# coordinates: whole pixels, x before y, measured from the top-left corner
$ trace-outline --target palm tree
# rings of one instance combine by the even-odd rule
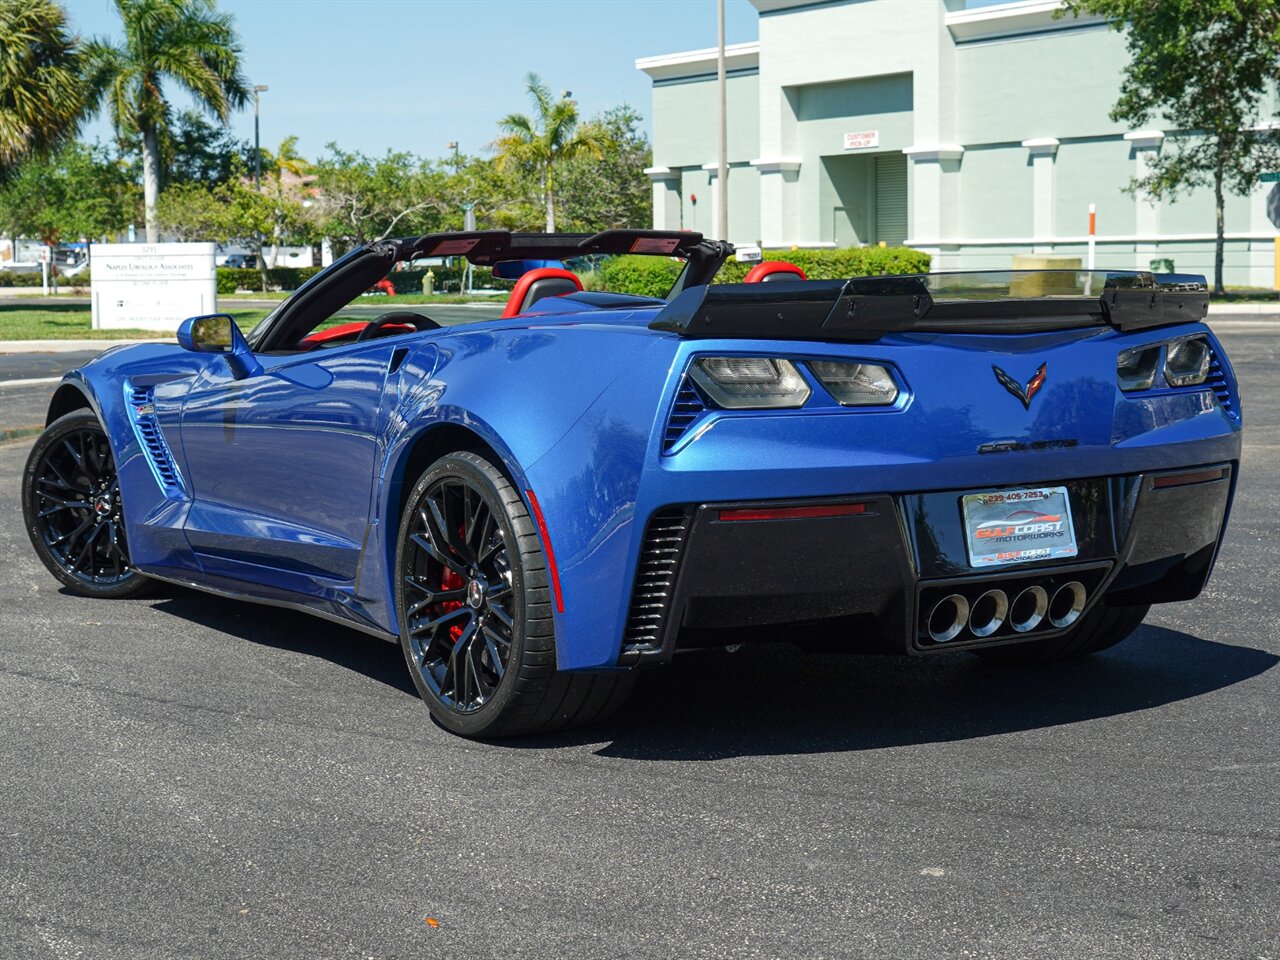
[[[309,170],[309,164],[297,151],[298,136],[290,135],[282,141],[277,151],[273,155],[268,149],[262,148],[263,166],[267,171],[269,177],[274,177],[278,185],[285,174],[301,177]]]
[[[171,111],[162,86],[168,80],[187,90],[198,104],[225,123],[232,109],[242,107],[248,98],[248,84],[240,69],[241,51],[231,16],[217,11],[213,0],[114,0],[124,28],[124,39],[118,44],[98,38],[86,45],[85,54],[89,64],[88,74],[95,97],[106,99],[114,126],[120,139],[141,138],[146,236],[148,243],[158,241],[156,206],[159,190],[159,136],[169,123]]]
[[[270,253],[264,260],[259,246],[259,258],[266,268],[274,267],[283,235],[286,203],[284,177],[290,175],[299,178],[303,177],[311,166],[297,151],[298,136],[291,136],[284,138],[275,154],[262,148],[262,166],[266,172],[275,203],[273,235]],[[265,183],[263,189],[268,189]]]
[[[576,103],[564,95],[554,101],[547,85],[535,73],[529,73],[526,80],[526,87],[536,112],[536,117],[513,113],[498,122],[502,135],[493,143],[498,152],[497,163],[500,168],[517,165],[537,168],[542,177],[542,194],[545,207],[545,228],[548,233],[555,232],[553,169],[558,162],[583,154],[597,158],[603,155],[605,140],[598,130],[591,128],[578,129],[579,117]]]
[[[75,138],[86,107],[81,79],[81,56],[78,38],[68,32],[64,11],[50,0],[0,0],[0,181],[7,177],[27,155],[48,155]]]

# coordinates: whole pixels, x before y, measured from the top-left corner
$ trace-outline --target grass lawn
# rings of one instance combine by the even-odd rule
[[[20,306],[7,306],[0,302],[0,340],[88,339],[99,340],[134,339],[172,339],[172,334],[160,331],[138,330],[91,330],[91,311],[87,305],[73,304],[50,304],[38,307]],[[228,310],[242,329],[248,329],[269,312],[262,309]]]

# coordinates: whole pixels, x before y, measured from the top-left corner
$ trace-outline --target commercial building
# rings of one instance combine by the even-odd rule
[[[1154,260],[1170,259],[1179,271],[1212,273],[1215,217],[1211,190],[1185,192],[1174,202],[1153,202],[1124,188],[1184,132],[1165,128],[1130,129],[1109,119],[1128,59],[1123,37],[1097,18],[1055,17],[1058,0],[1029,0],[984,7],[950,0],[751,0],[759,15],[759,40],[727,47],[729,240],[773,246],[830,247],[884,243],[904,244],[931,252],[939,269],[1008,269],[1017,254],[1086,256],[1090,204],[1096,207],[1098,267],[1147,269]],[[717,51],[709,49],[642,58],[635,65],[652,79],[654,226],[717,232]],[[1226,283],[1272,287],[1276,228],[1267,219],[1267,183],[1246,196],[1230,196],[1226,206]]]

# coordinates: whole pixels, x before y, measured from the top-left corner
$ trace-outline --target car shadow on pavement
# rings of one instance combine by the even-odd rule
[[[1120,715],[1202,695],[1254,677],[1273,667],[1280,658],[1265,651],[1211,641],[1169,629],[1146,625],[1116,648],[1080,661],[1021,667],[994,666],[960,652],[917,658],[804,654],[791,644],[762,645],[733,654],[711,651],[681,655],[670,667],[644,676],[632,699],[606,727],[589,728],[568,737],[584,743],[610,741],[597,752],[603,756],[644,760],[710,760],[736,756],[851,751],[971,739]],[[510,745],[550,746],[564,737]]]
[[[1086,721],[1148,709],[1209,693],[1271,670],[1280,658],[1265,651],[1208,640],[1148,624],[1115,648],[1079,661],[1020,667],[991,665],[961,651],[920,658],[811,654],[785,642],[747,646],[733,655],[717,648],[680,654],[669,667],[642,672],[634,696],[609,722],[566,733],[500,741],[502,747],[549,749],[575,744],[601,744],[598,755],[637,760],[712,760],[738,756],[854,751],[971,739]],[[318,657],[416,698],[399,646],[298,611],[234,601],[165,584],[154,608],[256,644]]]
[[[233,600],[163,583],[158,588],[160,598],[153,605],[155,609],[256,644],[323,659],[415,697],[417,693],[407,672],[400,646],[303,612],[265,605]]]

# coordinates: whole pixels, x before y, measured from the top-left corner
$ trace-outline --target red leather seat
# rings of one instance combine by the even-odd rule
[[[764,261],[757,264],[749,271],[744,280],[745,283],[752,283],[786,281],[802,281],[807,280],[807,276],[802,269],[795,265],[784,261]]]
[[[570,271],[558,268],[544,267],[531,270],[520,276],[508,299],[502,318],[514,317],[526,311],[538,301],[546,297],[559,296],[582,291],[583,287],[578,277]]]

